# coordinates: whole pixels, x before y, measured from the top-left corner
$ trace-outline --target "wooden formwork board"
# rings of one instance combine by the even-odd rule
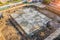
[[[12,12],[18,9],[23,7],[24,6],[25,6],[29,4],[21,4],[23,5],[19,5],[8,9],[0,11],[1,12]]]
[[[51,6],[47,6],[46,9],[49,9],[47,10],[51,11],[60,16],[60,8],[58,8]]]

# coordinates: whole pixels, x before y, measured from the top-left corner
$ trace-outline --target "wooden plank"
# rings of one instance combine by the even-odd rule
[[[52,6],[48,6],[45,8],[51,11],[60,16],[60,9]]]

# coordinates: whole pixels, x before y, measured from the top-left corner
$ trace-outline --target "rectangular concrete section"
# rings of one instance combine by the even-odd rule
[[[46,27],[47,22],[52,20],[46,16],[33,8],[25,8],[21,10],[23,11],[21,12],[22,11],[18,11],[21,13],[17,14],[19,13],[14,14],[16,13],[11,14],[11,16],[21,27],[28,35],[31,34],[33,34],[34,31],[36,31],[40,30],[44,27]]]

